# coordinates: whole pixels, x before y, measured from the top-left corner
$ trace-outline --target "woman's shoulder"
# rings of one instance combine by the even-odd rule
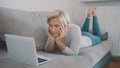
[[[69,28],[67,29],[74,30],[75,29],[76,31],[76,29],[80,30],[80,27],[78,25],[74,24],[69,24]]]
[[[73,37],[76,33],[76,35],[79,34],[80,36],[81,31],[80,27],[78,25],[74,24],[69,24],[68,33],[70,37],[72,35]]]

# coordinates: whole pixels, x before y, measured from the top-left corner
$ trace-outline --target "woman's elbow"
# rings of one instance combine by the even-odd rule
[[[54,51],[52,50],[45,50],[45,52],[49,52],[50,53]]]
[[[72,52],[68,53],[69,52],[63,54],[65,54],[71,56],[78,55],[78,52]]]
[[[44,51],[47,52],[53,52],[53,49],[51,49],[45,48]]]

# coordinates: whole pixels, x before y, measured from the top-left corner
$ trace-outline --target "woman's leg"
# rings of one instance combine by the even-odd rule
[[[92,13],[93,15],[93,35],[98,36],[100,39],[101,37],[101,33],[100,28],[97,17],[95,12],[96,8],[94,8]]]
[[[86,19],[81,30],[82,31],[89,32],[89,26],[90,20],[91,19],[87,18]]]
[[[95,14],[95,7],[92,11],[93,19],[93,34],[86,32],[82,32],[83,37],[84,36],[87,36],[91,39],[92,43],[93,46],[99,44],[101,41],[101,37],[100,28],[98,23],[97,16]]]
[[[85,36],[89,37],[91,39],[92,43],[93,46],[98,44],[102,41],[101,40],[99,37],[92,34],[88,32],[82,32],[82,35]]]
[[[89,26],[91,14],[91,8],[89,8],[88,11],[86,19],[81,30],[82,31],[89,32]]]
[[[85,36],[89,37],[91,40],[92,41],[92,45],[96,45],[99,44],[101,42],[101,38],[100,37],[101,35],[100,35],[100,28],[99,28],[99,25],[97,20],[97,17],[95,15],[93,16],[93,34],[89,33],[88,30],[89,30],[89,23],[90,23],[90,18],[87,18],[82,28],[82,35]],[[93,34],[95,34],[93,35]]]

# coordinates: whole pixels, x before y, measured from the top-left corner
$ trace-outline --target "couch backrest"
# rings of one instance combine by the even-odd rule
[[[13,9],[4,8],[0,7],[0,36],[3,37],[3,41],[4,39],[4,35],[5,33],[19,35],[25,36],[29,36],[34,37],[36,44],[36,48],[41,50],[42,49],[44,48],[47,38],[48,37],[46,32],[47,28],[47,26],[48,26],[46,21],[47,17],[47,14],[48,16],[49,12],[35,12],[25,11]],[[105,31],[102,30],[102,35]]]
[[[46,19],[49,12],[34,12],[24,11],[12,9],[4,8],[0,7],[0,36],[3,37],[5,33],[19,35],[25,36],[29,36],[34,37],[36,44],[36,48],[39,49],[43,49],[44,46],[47,39],[47,35],[46,32],[47,26]]]

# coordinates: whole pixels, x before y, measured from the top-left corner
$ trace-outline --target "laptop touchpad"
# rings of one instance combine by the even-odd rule
[[[38,59],[38,63],[40,63],[48,60],[45,59],[39,58],[36,59]]]

